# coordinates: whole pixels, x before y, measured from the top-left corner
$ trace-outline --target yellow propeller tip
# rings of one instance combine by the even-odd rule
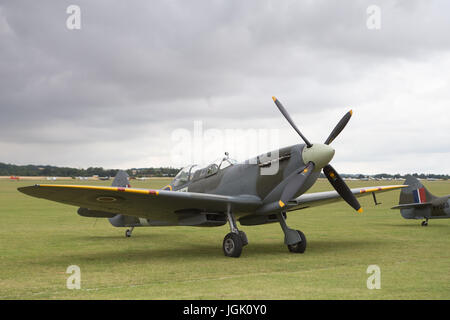
[[[285,205],[280,199],[279,204],[279,206],[282,207],[286,206]]]
[[[353,111],[351,110],[349,111],[350,115],[353,115]]]
[[[276,101],[278,99],[274,96],[272,96],[273,101]]]
[[[356,211],[359,213],[363,213],[363,209],[361,208],[358,210]]]

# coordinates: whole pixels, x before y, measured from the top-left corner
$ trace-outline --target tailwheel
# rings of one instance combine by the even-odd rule
[[[290,252],[297,253],[304,253],[306,249],[307,243],[306,237],[305,236],[301,231],[297,230],[296,230],[299,235],[301,239],[301,241],[291,245],[288,245],[288,248]]]
[[[427,226],[428,225],[428,221],[426,220],[425,222],[424,220],[421,224],[421,226]]]
[[[134,227],[130,227],[132,228],[126,230],[125,235],[127,237],[131,237],[133,229],[134,229]]]
[[[243,246],[241,235],[236,233],[231,232],[226,235],[223,242],[223,249],[225,256],[232,257],[238,257],[241,255]]]

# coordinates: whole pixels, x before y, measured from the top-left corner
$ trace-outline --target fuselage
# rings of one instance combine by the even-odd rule
[[[303,153],[305,146],[304,144],[298,144],[271,151],[270,153],[261,155],[243,162],[230,165],[225,168],[221,168],[221,164],[212,164],[201,169],[191,168],[188,179],[184,179],[181,184],[178,179],[173,180],[170,185],[165,188],[175,191],[184,191],[200,193],[206,193],[233,196],[254,196],[258,197],[265,202],[276,201],[278,200],[284,187],[283,183],[288,176],[306,165],[304,160]],[[320,170],[312,174],[302,188],[297,192],[296,197],[306,192],[316,181],[320,174]]]
[[[312,172],[293,198],[300,196],[313,186],[319,177],[322,163],[328,163],[334,154],[334,150],[319,144],[315,147],[307,148],[306,144],[297,144],[272,151],[247,160],[240,163],[232,163],[225,158],[221,161],[203,167],[199,167],[194,165],[188,166],[181,170],[170,184],[162,189],[177,192],[204,193],[218,195],[244,197],[253,197],[262,203],[260,207],[256,212],[238,211],[233,212],[238,219],[250,215],[264,213],[260,220],[251,220],[245,222],[241,219],[240,223],[255,224],[262,224],[268,222],[267,214],[273,211],[279,211],[279,199],[288,181],[287,177],[293,174],[297,174],[310,160],[319,163],[317,169]],[[178,225],[178,220],[159,222],[120,215],[109,220],[115,226],[127,226]],[[215,221],[216,225],[222,225],[227,221]],[[165,219],[163,215],[157,219]]]
[[[431,217],[434,218],[441,218],[439,217],[446,218],[450,218],[450,195],[447,196],[438,198],[433,200],[432,203],[432,213]]]
[[[401,212],[402,217],[406,219],[443,219],[450,218],[450,195],[442,197],[436,197],[431,200],[431,206],[427,207],[419,208],[414,208],[402,209]]]

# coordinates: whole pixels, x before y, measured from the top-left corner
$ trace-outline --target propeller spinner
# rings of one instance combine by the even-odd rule
[[[283,207],[300,189],[313,170],[319,170],[323,168],[323,171],[330,183],[342,198],[359,213],[364,212],[356,198],[344,181],[333,167],[329,163],[335,154],[335,150],[329,146],[341,132],[345,127],[349,121],[353,113],[351,110],[345,114],[335,127],[326,140],[324,144],[311,144],[305,136],[300,131],[297,127],[287,111],[278,99],[273,97],[275,104],[286,119],[306,144],[307,148],[304,149],[303,156],[304,161],[307,165],[294,175],[288,178],[288,182],[283,190],[281,198],[279,202],[280,207]]]

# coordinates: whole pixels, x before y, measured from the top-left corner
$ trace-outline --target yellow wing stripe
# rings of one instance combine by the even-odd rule
[[[369,188],[360,190],[360,193],[374,192],[379,191],[391,190],[396,189],[408,187],[409,186],[403,185],[399,186],[396,186],[380,187]]]
[[[37,185],[37,186],[42,187],[50,187],[80,189],[98,190],[111,191],[116,191],[132,193],[145,194],[157,195],[159,194],[158,190],[140,189],[129,188],[117,187],[94,186],[69,185],[50,185],[45,184],[41,185]]]

